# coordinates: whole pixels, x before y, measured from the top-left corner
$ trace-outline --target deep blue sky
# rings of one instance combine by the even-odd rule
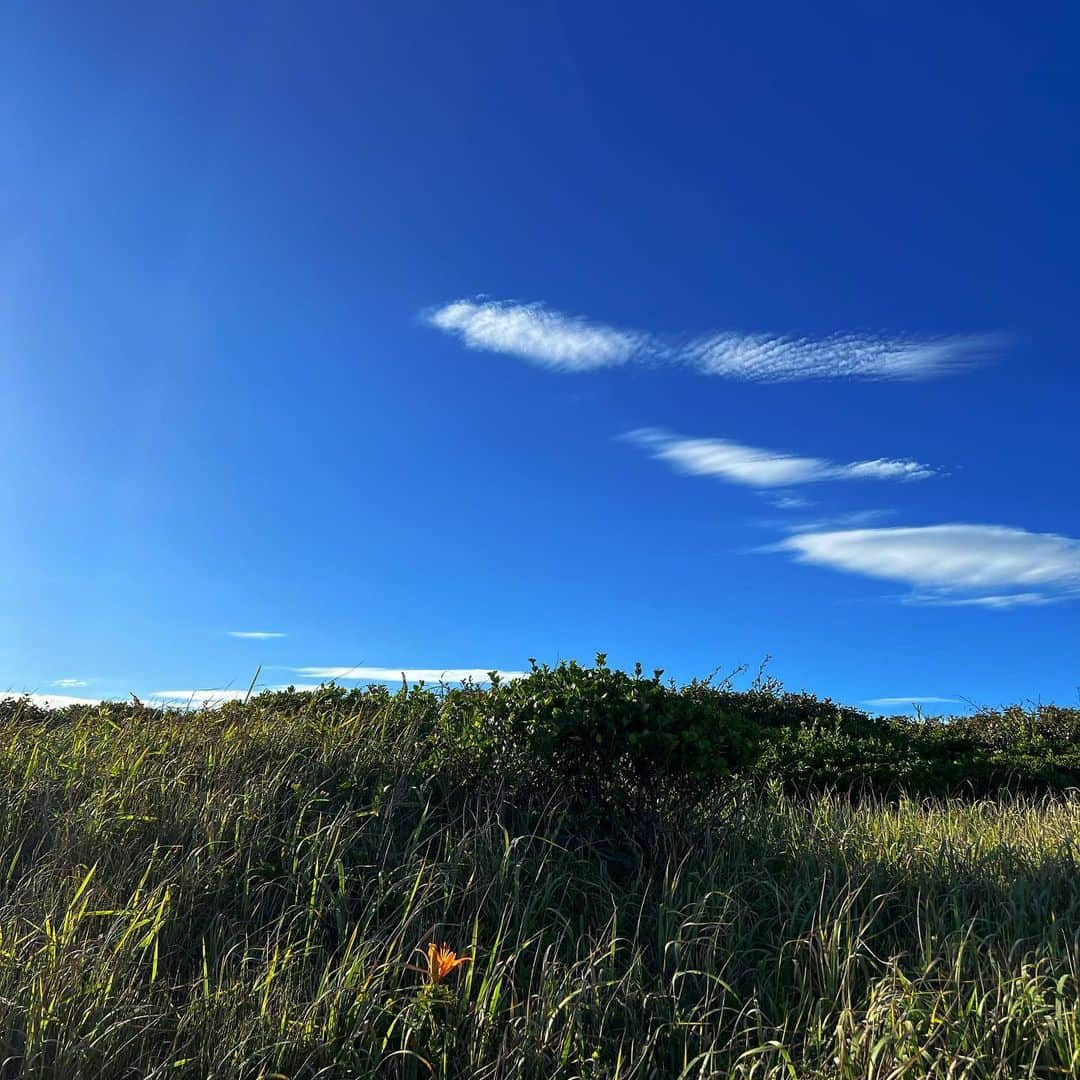
[[[64,4],[10,2],[0,17],[0,316],[5,414],[0,430],[7,526],[0,533],[0,688],[89,697],[246,685],[261,662],[266,685],[318,678],[297,668],[520,669],[527,657],[638,660],[681,677],[763,660],[788,684],[852,701],[923,697],[1076,701],[1080,620],[1078,312],[1080,17],[1073,4],[382,4]]]

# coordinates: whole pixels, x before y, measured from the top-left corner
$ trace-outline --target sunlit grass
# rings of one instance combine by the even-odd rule
[[[690,824],[661,826],[647,842],[586,825],[557,799],[531,801],[491,783],[429,774],[421,766],[425,716],[420,699],[298,696],[185,714],[109,708],[55,718],[9,713],[0,745],[0,1076],[205,1077],[947,1077],[1075,1076],[1080,1072],[1080,887],[1077,876],[1080,802],[1073,798],[856,802],[832,795],[796,800],[771,790],[731,791]]]

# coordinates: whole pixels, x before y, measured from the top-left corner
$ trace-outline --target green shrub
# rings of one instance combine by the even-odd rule
[[[496,774],[514,784],[528,783],[545,792],[556,786],[571,792],[581,804],[594,805],[607,811],[645,807],[666,796],[699,794],[753,760],[759,728],[731,707],[723,692],[698,681],[680,689],[661,681],[662,671],[645,678],[639,663],[632,674],[609,669],[601,653],[591,669],[570,660],[555,667],[533,663],[529,676],[506,684],[496,681],[489,691],[468,688],[448,692],[442,708],[443,756]]]
[[[636,817],[671,801],[700,801],[735,776],[754,783],[778,783],[792,794],[834,790],[867,795],[988,795],[1004,789],[1042,793],[1080,786],[1080,710],[1051,706],[982,710],[969,717],[937,718],[878,717],[807,693],[786,693],[775,680],[758,678],[749,690],[738,691],[727,681],[696,680],[681,687],[661,680],[662,671],[645,678],[639,663],[631,674],[608,668],[602,654],[590,669],[570,660],[553,667],[533,665],[529,675],[517,681],[448,691],[441,699],[428,761],[463,778],[484,773],[545,796],[558,788],[571,792],[579,805]]]
[[[830,724],[813,715],[786,714],[791,722],[781,722],[765,735],[751,772],[755,778],[779,780],[791,792],[817,792],[831,789],[879,795],[990,795],[1003,790],[1038,792],[1059,791],[1080,785],[1080,710],[1050,706],[1027,710],[1017,705],[1003,710],[983,710],[970,717],[938,718],[876,718],[852,709],[837,709]]]

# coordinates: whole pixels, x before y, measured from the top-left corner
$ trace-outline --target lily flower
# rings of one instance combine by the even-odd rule
[[[417,969],[425,974],[432,985],[439,984],[457,968],[470,961],[472,957],[464,956],[458,956],[455,951],[445,944],[439,945],[433,941],[428,944],[426,952],[427,969]],[[424,950],[418,947],[417,951],[424,955]]]

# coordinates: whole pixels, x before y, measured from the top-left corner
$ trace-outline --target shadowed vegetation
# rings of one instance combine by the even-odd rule
[[[701,682],[678,688],[644,675],[567,665],[489,689],[277,692],[203,711],[155,710],[136,704],[42,712],[25,701],[0,702],[0,1072],[3,1077],[735,1077],[1074,1076],[1080,1069],[1080,891],[1077,880],[1080,802],[1073,794],[1080,713],[1066,709],[1010,709],[947,721],[881,720],[761,681],[748,692]]]

